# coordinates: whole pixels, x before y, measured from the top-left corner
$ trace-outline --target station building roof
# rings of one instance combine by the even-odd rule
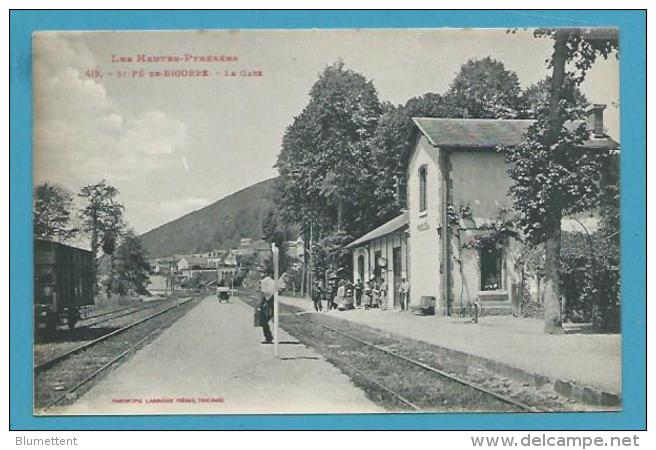
[[[420,131],[434,147],[493,148],[500,146],[511,146],[519,144],[523,136],[535,121],[530,119],[482,119],[460,118],[432,118],[414,117],[413,121]],[[590,139],[583,144],[582,148],[597,149],[619,149],[619,144],[607,135],[596,137],[591,133]],[[587,122],[582,120],[567,123],[566,127],[572,130]]]

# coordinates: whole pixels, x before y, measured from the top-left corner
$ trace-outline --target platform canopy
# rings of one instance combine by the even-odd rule
[[[346,248],[351,248],[356,247],[378,238],[392,233],[408,225],[409,217],[408,212],[406,211],[380,226],[360,237],[347,245]]]

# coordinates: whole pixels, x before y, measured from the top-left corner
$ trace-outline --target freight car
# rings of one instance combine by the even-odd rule
[[[57,326],[65,322],[70,329],[74,328],[80,316],[80,307],[94,304],[93,287],[93,257],[91,252],[86,250],[43,239],[34,238],[34,298],[35,330],[37,334],[55,330]]]

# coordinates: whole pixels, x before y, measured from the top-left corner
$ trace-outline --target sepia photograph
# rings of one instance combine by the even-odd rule
[[[617,28],[372,28],[368,29],[319,29],[143,31],[40,31],[32,34],[33,242],[33,415],[43,416],[203,414],[529,413],[621,411],[623,407],[620,251],[620,42]]]

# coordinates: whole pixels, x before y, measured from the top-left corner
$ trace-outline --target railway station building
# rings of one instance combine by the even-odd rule
[[[410,308],[418,308],[432,302],[438,315],[454,314],[478,300],[489,315],[518,313],[522,286],[532,283],[522,283],[522,271],[518,264],[519,250],[519,231],[499,233],[502,224],[514,214],[512,198],[508,193],[511,183],[504,154],[499,151],[499,147],[517,145],[533,121],[520,119],[412,118],[416,128],[414,144],[404,163],[406,170],[406,210],[398,217],[364,235],[347,246],[353,253],[354,278],[368,280],[377,268],[376,261],[382,256],[393,263],[380,268],[389,284],[387,292],[397,292],[395,279],[407,278],[410,284]],[[591,137],[583,145],[582,151],[617,150],[620,145],[605,134],[603,126],[603,105],[593,105],[589,112],[588,120],[570,124],[574,127],[586,122]]]

